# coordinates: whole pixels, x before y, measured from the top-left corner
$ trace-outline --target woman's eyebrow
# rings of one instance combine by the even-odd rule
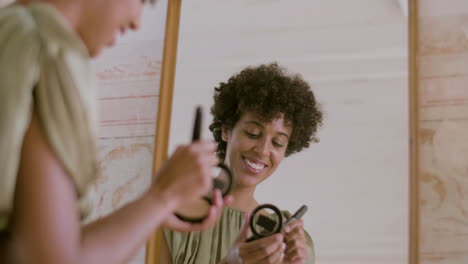
[[[259,122],[251,120],[249,121],[244,122],[247,124],[253,124],[259,126],[263,128],[265,126]]]

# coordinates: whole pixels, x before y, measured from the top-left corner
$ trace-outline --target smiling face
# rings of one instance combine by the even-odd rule
[[[292,131],[292,127],[288,123],[281,114],[268,123],[263,122],[256,114],[249,112],[242,114],[239,120],[231,130],[223,128],[222,135],[222,139],[227,143],[225,163],[232,169],[237,181],[237,188],[245,188],[254,187],[261,182],[268,178],[277,168],[285,156],[285,154]]]
[[[102,0],[98,1],[94,0],[92,1],[84,1],[82,15],[78,23],[77,31],[87,47],[91,57],[95,57],[107,46],[112,46],[119,34],[123,34],[127,30],[137,30],[140,25],[140,19],[144,0]]]

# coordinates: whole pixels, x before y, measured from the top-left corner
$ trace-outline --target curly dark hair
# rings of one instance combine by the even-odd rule
[[[222,82],[215,88],[214,99],[214,105],[210,108],[213,119],[209,127],[218,145],[217,154],[221,160],[225,160],[227,143],[222,140],[222,126],[231,130],[244,112],[252,112],[258,115],[265,122],[270,122],[280,113],[284,114],[284,118],[292,124],[292,133],[285,153],[286,157],[303,149],[308,148],[311,142],[318,142],[316,135],[317,129],[322,125],[323,117],[321,107],[316,101],[308,83],[298,74],[288,74],[284,68],[275,63],[263,64],[256,67],[248,67],[229,78],[228,82]]]

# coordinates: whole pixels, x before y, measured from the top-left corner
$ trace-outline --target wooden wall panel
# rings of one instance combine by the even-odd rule
[[[427,0],[419,0],[419,57],[420,149],[420,263],[427,264],[439,263],[448,264],[468,263],[468,1],[450,0],[445,1]]]

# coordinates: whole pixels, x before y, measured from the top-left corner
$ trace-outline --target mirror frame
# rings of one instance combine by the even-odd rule
[[[419,133],[419,122],[420,118],[419,111],[419,66],[418,62],[419,54],[419,28],[418,24],[419,16],[419,0],[408,0],[408,48],[407,52],[408,56],[408,120],[409,133],[408,136],[409,156],[408,194],[408,264],[419,264],[420,260],[419,231],[420,233],[419,218],[420,213],[419,204],[419,175],[420,169],[419,148],[420,144]]]
[[[418,0],[408,0],[408,117],[409,129],[408,133],[409,159],[408,196],[408,264],[419,264],[419,249],[419,138],[418,134],[419,128],[419,106],[418,83],[419,79],[418,72],[418,34]],[[162,67],[160,82],[159,99],[156,126],[154,153],[152,175],[156,175],[156,172],[161,166],[168,156],[168,145],[169,141],[174,83],[176,70],[177,52],[180,18],[182,0],[168,0],[166,19],[164,45]],[[159,264],[159,257],[162,235],[162,230],[158,229],[151,237],[146,246],[146,253],[145,264]]]

